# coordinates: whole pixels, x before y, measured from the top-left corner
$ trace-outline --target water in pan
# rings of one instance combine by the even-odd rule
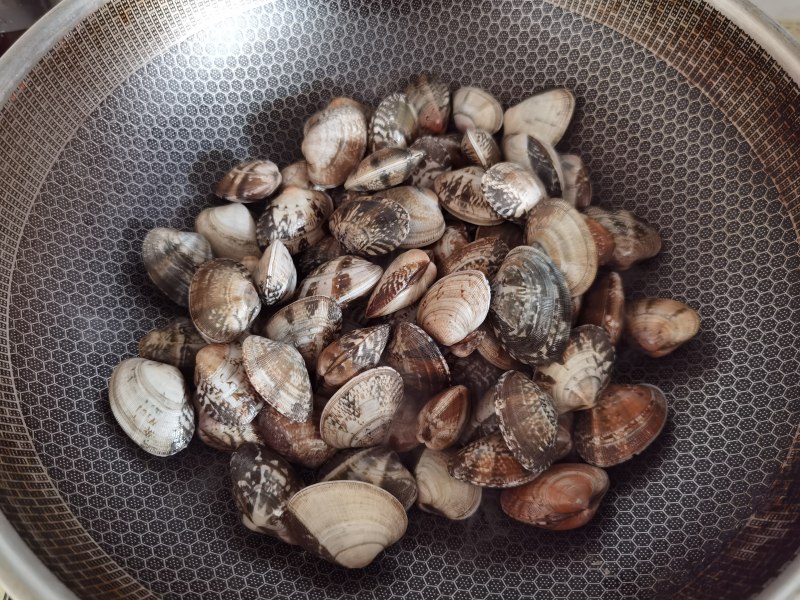
[[[749,514],[777,468],[798,422],[797,337],[800,333],[799,247],[770,181],[735,129],[674,71],[613,32],[545,5],[526,9],[489,3],[423,4],[409,14],[282,1],[196,35],[145,66],[101,104],[65,148],[35,201],[19,252],[12,288],[12,350],[17,386],[31,433],[53,480],[86,529],[121,566],[155,592],[170,597],[215,593],[225,597],[523,597],[646,597],[679,582]],[[486,86],[507,104],[542,86],[567,85],[579,96],[578,111],[563,148],[581,153],[591,170],[597,202],[629,208],[658,225],[666,242],[663,255],[627,276],[629,294],[671,295],[698,307],[704,322],[700,338],[659,362],[623,353],[617,379],[647,381],[663,388],[672,400],[669,425],[661,439],[643,456],[611,472],[612,488],[596,520],[584,530],[556,535],[507,522],[492,495],[476,518],[456,524],[414,511],[407,537],[363,573],[343,573],[299,551],[246,531],[238,522],[228,488],[227,457],[193,442],[188,450],[168,460],[146,456],[125,438],[110,416],[105,389],[110,371],[120,358],[134,354],[139,336],[177,313],[147,280],[138,252],[146,230],[158,225],[190,229],[199,210],[210,203],[212,185],[235,160],[262,155],[283,164],[299,157],[302,121],[332,95],[350,95],[373,103],[425,67],[454,83]]]

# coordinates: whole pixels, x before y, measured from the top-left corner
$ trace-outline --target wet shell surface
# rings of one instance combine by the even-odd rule
[[[455,444],[459,438],[468,420],[470,409],[469,394],[467,388],[463,386],[455,386],[438,394],[429,400],[423,407],[418,416],[417,423],[417,440],[433,450],[442,450]]]
[[[190,319],[184,317],[180,317],[163,327],[152,330],[143,336],[139,343],[139,357],[154,361],[169,364],[178,368],[188,377],[192,377],[194,373],[196,353],[207,343],[195,328]]]
[[[151,454],[163,457],[178,453],[189,444],[195,429],[195,412],[189,398],[184,379],[180,371],[172,366],[140,358],[131,358],[122,361],[114,368],[109,385],[109,399],[112,412],[117,422],[129,438],[145,451]]]
[[[233,202],[249,203],[265,199],[275,191],[280,185],[282,180],[280,172],[276,164],[268,160],[251,160],[236,165],[226,173],[217,185],[215,192],[218,197]]]
[[[318,483],[303,489],[289,500],[286,515],[292,535],[303,548],[322,559],[347,568],[363,568],[370,564],[379,553],[399,540],[405,533],[408,522],[403,505],[390,493],[369,483],[354,481],[331,481]]]
[[[384,273],[381,267],[361,258],[350,255],[344,255],[322,264],[309,274],[300,284],[297,295],[300,299],[310,296],[328,296],[345,308],[352,302],[369,294],[378,283]]]
[[[218,258],[229,258],[237,261],[248,255],[261,255],[256,238],[256,226],[253,218],[247,208],[240,204],[226,204],[226,205],[208,208],[200,212],[195,221],[195,230],[207,239],[210,244],[214,254]]]
[[[212,248],[207,240],[200,234],[165,228],[154,228],[147,233],[142,246],[143,261],[148,275],[153,283],[171,300],[181,306],[189,306],[189,287],[196,270],[203,264],[213,258]]]
[[[490,237],[478,239],[456,250],[442,261],[442,275],[449,275],[456,272],[470,270],[476,270],[482,272],[489,280],[493,279],[509,250],[506,244],[498,238]]]
[[[485,333],[476,350],[485,360],[497,368],[503,371],[515,370],[519,371],[525,369],[525,364],[518,361],[505,350],[495,334],[491,326],[485,324],[478,328]]]
[[[213,417],[207,404],[203,406],[195,396],[197,420],[197,426],[196,430],[197,436],[203,443],[215,449],[225,452],[232,452],[247,442],[263,444],[253,421],[243,424],[230,425],[222,422]]]
[[[508,221],[505,221],[499,225],[489,226],[478,226],[475,233],[475,240],[491,237],[497,238],[503,241],[507,246],[510,249],[524,244],[524,232],[521,227]]]
[[[281,170],[282,187],[284,188],[292,186],[307,189],[312,189],[315,184],[309,179],[308,170],[308,163],[304,160],[300,160],[288,165]]]
[[[330,235],[326,235],[325,237],[313,246],[308,248],[299,254],[296,258],[295,263],[298,273],[301,277],[309,274],[321,265],[327,262],[346,254],[346,252],[340,243]]]
[[[506,444],[500,432],[495,432],[477,440],[471,443],[452,456],[448,464],[448,470],[453,477],[471,484],[483,487],[508,488],[524,484],[536,478],[538,474],[527,471],[516,459]]]
[[[462,223],[458,225],[447,225],[441,238],[430,248],[437,266],[441,267],[444,261],[455,252],[469,243],[469,237],[466,228]]]
[[[607,333],[612,344],[616,345],[619,341],[622,334],[625,312],[625,300],[623,284],[620,275],[615,272],[608,272],[598,278],[584,297],[580,319],[580,323],[586,325],[593,325],[603,328]]]
[[[461,145],[462,151],[470,162],[485,169],[489,168],[501,160],[501,151],[491,133],[481,129],[469,129],[464,134]]]
[[[472,166],[455,171],[445,173],[436,178],[434,185],[434,189],[443,208],[452,215],[466,222],[478,225],[499,225],[505,220],[487,201],[482,190],[482,182],[485,172],[481,167]]]
[[[585,222],[591,234],[595,244],[597,255],[598,265],[603,266],[608,265],[613,261],[613,257],[616,245],[613,237],[608,230],[595,220],[585,215],[582,215]]]
[[[322,440],[319,430],[319,416],[316,412],[312,419],[300,422],[295,422],[289,419],[267,404],[260,412],[254,423],[258,432],[265,443],[292,463],[296,463],[308,468],[317,468],[335,454],[336,449],[329,446]]]
[[[260,311],[262,305],[249,273],[241,263],[230,259],[220,258],[204,263],[197,271],[192,280],[189,292],[189,309],[193,323],[201,335],[209,342],[224,343],[233,341],[247,330]]]
[[[400,246],[407,237],[411,227],[409,214],[401,205],[392,200],[377,198],[360,198],[341,205],[330,217],[329,226],[332,234],[343,246],[350,253],[361,255],[374,256],[388,253]]]
[[[398,322],[394,326],[391,338],[384,356],[387,364],[395,369],[401,376],[407,391],[412,391],[426,398],[437,393],[450,384],[450,377],[449,367],[437,345],[429,335],[417,325],[405,322]]]
[[[547,192],[551,197],[560,197],[562,193],[564,175],[562,171],[561,160],[553,146],[534,137],[526,134],[518,134],[503,137],[503,154],[506,160],[517,164],[535,173],[544,185]]]
[[[422,297],[436,278],[437,269],[425,252],[418,250],[408,250],[396,258],[387,268],[374,290],[369,300],[366,310],[367,319],[386,315],[413,304]]]
[[[324,393],[331,393],[358,374],[368,369],[377,367],[389,338],[390,325],[378,325],[355,330],[335,340],[323,350],[318,359],[316,373],[317,379],[320,383],[320,391]]]
[[[262,408],[264,402],[250,383],[245,370],[241,344],[237,343],[228,344],[211,344],[204,347],[198,354],[194,380],[196,388],[195,397],[200,408],[215,420],[229,426],[240,426],[251,422]]]
[[[304,137],[301,150],[308,165],[308,177],[314,184],[326,189],[341,185],[363,157],[367,146],[367,122],[362,111],[353,106],[341,105],[333,107],[329,107],[311,117],[304,128]]]
[[[410,176],[409,183],[414,186],[429,189],[433,189],[435,179],[444,172],[450,171],[453,167],[453,162],[450,154],[441,137],[426,136],[416,140],[410,147],[413,150],[423,151],[424,155],[422,159]]]
[[[418,129],[416,112],[404,93],[392,93],[380,102],[375,111],[369,124],[369,145],[371,153],[386,148],[407,148],[416,137]]]
[[[612,372],[616,355],[614,347],[604,329],[592,325],[583,325],[573,330],[570,335],[568,344],[561,358],[557,361],[538,367],[535,379],[540,386],[551,394],[559,414],[572,411],[588,409],[594,406],[598,396],[608,383]]]
[[[632,213],[624,209],[612,210],[607,210],[592,206],[585,208],[585,214],[595,220],[609,231],[614,240],[614,249],[611,264],[616,270],[627,270],[635,263],[655,256],[660,252],[662,244],[660,236],[654,228],[638,218]]]
[[[409,102],[417,113],[419,130],[422,135],[444,133],[447,127],[450,111],[450,94],[448,86],[430,74],[422,73],[413,79],[406,89],[405,94]]]
[[[473,128],[481,129],[493,134],[497,133],[503,125],[503,108],[493,95],[484,89],[473,87],[461,87],[453,94],[452,101],[453,118],[457,129],[463,132]]]
[[[417,506],[423,511],[439,515],[452,520],[462,520],[471,517],[479,508],[482,498],[482,488],[456,479],[449,474],[447,466],[455,451],[439,450],[428,449],[423,450],[415,469],[415,473],[418,489]]]
[[[524,223],[529,212],[541,201],[547,197],[547,193],[541,180],[533,173],[524,167],[510,162],[501,162],[488,169],[481,178],[481,190],[486,203],[498,214],[505,219],[520,223]],[[475,223],[479,224],[498,224],[496,223]]]
[[[608,467],[620,464],[643,452],[658,436],[662,431],[667,419],[667,403],[664,395],[657,387],[646,385],[632,385],[610,384],[598,398],[597,405],[593,409],[576,413],[574,436],[574,444],[579,455],[590,464],[600,467]]]
[[[393,148],[383,148],[366,157],[350,175],[344,185],[346,190],[360,191],[364,192],[384,190],[400,184],[410,176],[420,163],[424,156],[422,151],[413,149]]]
[[[525,241],[528,246],[539,244],[563,274],[571,296],[581,295],[589,289],[597,275],[598,265],[597,249],[593,236],[582,215],[568,203],[561,199],[546,199],[539,203],[530,213],[526,224]]]
[[[666,356],[695,336],[699,331],[701,322],[699,314],[689,306],[676,300],[664,298],[645,298],[627,302],[625,309],[625,322],[624,331],[626,338],[648,355],[655,358]]]
[[[258,244],[266,246],[279,239],[285,245],[290,254],[295,255],[322,240],[325,235],[323,225],[334,210],[331,198],[324,192],[296,187],[286,187],[279,195],[271,200],[258,220],[257,229]]]
[[[579,156],[572,154],[560,154],[561,169],[563,176],[561,188],[562,198],[568,202],[573,206],[580,209],[585,208],[590,205],[592,197],[592,189],[591,182],[587,168]]]
[[[485,275],[479,271],[468,270],[457,272],[442,278],[431,287],[420,302],[417,315],[417,322],[424,330],[440,343],[447,346],[460,342],[483,322],[488,314],[491,293],[489,283]]]
[[[463,358],[468,356],[474,352],[480,344],[486,334],[485,330],[478,328],[469,334],[461,341],[448,347],[449,352],[458,357]]]
[[[318,481],[328,481],[345,480],[366,482],[381,488],[392,494],[403,506],[405,510],[409,510],[417,497],[417,485],[414,477],[402,463],[397,453],[386,447],[372,447],[341,452],[322,467],[318,474]]]
[[[389,367],[379,367],[361,373],[343,385],[331,398],[325,406],[321,416],[320,426],[322,438],[330,445],[337,448],[353,448],[373,446],[381,444],[386,436],[396,411],[403,398],[403,380],[396,370]]]
[[[294,292],[297,282],[297,272],[291,255],[283,243],[279,240],[275,240],[267,248],[259,260],[253,274],[254,283],[263,303],[268,306],[281,303],[289,299]]]
[[[289,345],[250,334],[242,344],[245,369],[253,387],[264,400],[284,416],[295,422],[311,420],[313,400],[310,382],[303,358],[296,349]]]
[[[558,531],[571,530],[582,526],[589,522],[595,514],[603,497],[609,489],[609,478],[603,469],[583,464],[558,464],[551,467],[535,480],[521,487],[503,491],[500,496],[502,511],[515,520],[541,528]]]
[[[504,117],[504,135],[508,136],[520,133],[531,135],[551,145],[556,145],[563,136],[572,118],[575,107],[575,98],[571,91],[565,88],[555,88],[537,93],[516,105],[506,110]]]
[[[407,249],[418,248],[432,244],[441,238],[445,230],[445,223],[443,214],[439,206],[438,198],[432,190],[410,186],[403,186],[385,190],[380,196],[396,202],[406,210],[410,219],[410,229],[408,234],[398,248]]]

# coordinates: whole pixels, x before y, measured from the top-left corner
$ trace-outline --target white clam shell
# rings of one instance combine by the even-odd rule
[[[275,240],[267,247],[253,272],[253,280],[260,297],[265,305],[279,304],[289,299],[294,292],[297,282],[297,272],[291,255],[283,243],[279,240]]]
[[[216,257],[239,260],[248,255],[261,255],[256,238],[256,228],[254,220],[247,208],[241,204],[227,204],[222,206],[207,208],[198,215],[195,221],[195,229],[207,239]]]
[[[471,517],[479,508],[482,498],[482,488],[452,477],[448,471],[448,462],[455,454],[455,450],[434,450],[426,448],[422,453],[415,469],[418,489],[417,506],[424,511],[440,515],[452,520],[462,520]]]
[[[462,340],[479,326],[485,319],[489,309],[491,293],[488,280],[483,273],[474,270],[458,271],[442,278],[432,286],[421,300],[417,315],[417,322],[423,329],[441,344],[449,346]]]
[[[492,94],[482,88],[466,86],[458,89],[452,96],[452,105],[453,119],[458,130],[464,132],[471,128],[477,128],[485,130],[492,134],[497,133],[503,125],[504,113],[501,105]]]
[[[575,98],[571,91],[565,88],[556,88],[540,92],[506,110],[504,117],[504,134],[507,136],[519,133],[525,133],[533,136],[552,145],[557,144],[563,136],[571,120],[575,107]]]
[[[302,145],[302,152],[308,165],[308,176],[313,183],[325,189],[343,184],[347,177],[361,160],[367,147],[367,124],[363,111],[353,106],[340,103],[338,106],[330,107],[312,116],[306,123]]]

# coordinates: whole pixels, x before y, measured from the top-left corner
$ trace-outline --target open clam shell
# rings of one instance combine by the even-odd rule
[[[263,401],[251,384],[245,370],[241,344],[236,343],[228,344],[211,344],[204,347],[197,355],[197,364],[194,377],[196,387],[195,398],[199,406],[212,418],[226,425],[240,426],[250,422],[254,419],[263,406]]]
[[[329,220],[329,226],[332,234],[344,247],[350,253],[371,256],[386,254],[399,247],[407,237],[411,227],[409,214],[399,203],[388,199],[363,197],[342,205],[334,211]]]
[[[548,196],[544,184],[535,174],[526,168],[511,162],[501,162],[496,164],[484,173],[481,179],[481,190],[485,201],[498,214],[505,219],[523,224],[529,212],[541,201]],[[481,224],[498,224],[496,223],[477,223]]]
[[[455,453],[455,450],[433,450],[428,448],[423,451],[415,468],[418,489],[417,506],[423,511],[439,515],[452,520],[462,520],[471,517],[479,508],[482,498],[482,488],[459,480],[451,476],[447,467],[448,463]]]
[[[329,459],[335,454],[336,449],[326,444],[321,437],[319,429],[319,415],[316,411],[311,419],[300,422],[292,421],[267,404],[260,412],[254,423],[256,429],[265,444],[280,454],[292,463],[296,463],[308,468],[316,468]]]
[[[419,132],[423,135],[444,133],[447,127],[450,111],[450,93],[447,85],[428,73],[422,73],[414,78],[406,88],[405,94],[409,102],[416,112],[418,117]]]
[[[579,156],[572,154],[564,154],[560,156],[561,170],[563,177],[561,180],[561,194],[562,198],[578,209],[585,208],[590,205],[592,197],[592,189],[591,182],[587,168]]]
[[[627,270],[635,263],[642,261],[655,256],[660,252],[662,244],[660,236],[654,228],[638,218],[632,213],[624,209],[608,210],[593,206],[585,208],[585,214],[607,229],[614,239],[614,247],[611,264],[616,270]]]
[[[207,343],[187,317],[179,317],[166,326],[152,330],[143,336],[139,342],[139,357],[154,361],[169,364],[178,368],[188,377],[192,377],[194,373],[196,353]]]
[[[455,478],[477,486],[486,487],[505,488],[519,486],[536,478],[538,474],[527,471],[515,457],[506,444],[500,432],[495,432],[479,439],[469,444],[450,458],[448,465],[448,471]]]
[[[454,386],[438,394],[429,400],[423,407],[418,416],[417,423],[417,440],[433,450],[442,450],[455,444],[459,438],[469,418],[470,408],[469,396],[467,388],[463,386]]]
[[[450,171],[453,167],[451,155],[441,136],[425,136],[416,140],[409,148],[425,153],[422,159],[409,177],[409,184],[426,189],[432,189],[436,178],[443,173]]]
[[[378,325],[355,330],[335,340],[323,350],[318,359],[316,372],[318,381],[322,382],[319,389],[324,393],[331,393],[359,373],[377,366],[388,341],[390,330],[390,325]]]
[[[492,134],[485,130],[472,128],[467,130],[464,134],[461,145],[463,153],[471,163],[481,167],[487,169],[499,162],[502,158],[500,149]]]
[[[341,185],[363,157],[367,146],[367,122],[362,111],[351,105],[341,104],[337,106],[327,108],[311,117],[304,128],[304,137],[301,149],[304,157],[308,164],[308,176],[313,183],[325,189]]]
[[[489,237],[478,239],[454,251],[441,262],[441,273],[445,276],[459,271],[474,270],[482,272],[489,280],[493,279],[509,250],[506,244],[498,238]]]
[[[207,239],[216,257],[238,260],[250,255],[261,255],[256,238],[256,226],[253,218],[247,208],[240,204],[226,204],[226,205],[207,208],[199,213],[195,221],[195,230]]]
[[[627,339],[651,357],[658,358],[669,354],[696,335],[700,328],[700,315],[688,305],[676,300],[665,298],[645,298],[627,302],[625,309],[625,319],[624,332]]]
[[[339,303],[341,307],[346,307],[352,302],[369,294],[378,283],[384,273],[381,267],[361,258],[350,255],[343,255],[322,264],[312,271],[300,284],[297,295],[299,299],[311,296],[327,296]]]
[[[485,197],[481,186],[485,171],[481,167],[471,166],[456,171],[446,172],[438,176],[434,182],[434,189],[443,208],[452,215],[466,222],[478,225],[498,225],[504,221],[504,217],[497,212],[490,204]]]
[[[462,132],[475,128],[484,130],[491,134],[497,133],[503,125],[503,110],[498,100],[489,92],[480,88],[467,86],[460,88],[453,94],[452,103],[453,120],[457,129]]]
[[[253,273],[254,284],[264,304],[268,306],[281,303],[289,299],[294,292],[297,282],[297,272],[291,255],[283,243],[279,240],[275,240],[265,250]]]
[[[364,192],[384,190],[400,184],[410,176],[420,163],[424,156],[422,151],[413,149],[395,148],[383,148],[364,158],[347,179],[344,185],[345,189]]]
[[[426,398],[440,391],[450,383],[450,373],[448,365],[438,347],[431,337],[417,325],[405,322],[399,322],[394,325],[391,339],[386,348],[385,357],[386,363],[397,371],[401,376],[407,389],[416,393]]]
[[[542,141],[531,135],[521,133],[513,135],[506,135],[503,140],[502,147],[505,160],[519,165],[535,173],[544,185],[549,195],[553,197],[561,197],[564,177],[560,157],[551,144]]]
[[[572,118],[575,107],[575,98],[571,91],[565,88],[555,88],[537,93],[507,110],[504,115],[504,134],[508,136],[520,133],[531,135],[551,145],[556,145],[563,136]]]
[[[216,187],[215,194],[219,197],[232,202],[250,203],[265,199],[273,193],[280,185],[282,180],[281,173],[276,164],[268,160],[251,160],[236,165],[225,174]]]
[[[146,234],[142,247],[143,261],[148,275],[153,283],[169,298],[178,305],[186,307],[189,303],[189,286],[196,271],[200,266],[213,258],[212,248],[207,240],[200,234],[165,228],[154,228]]]
[[[420,250],[408,250],[396,258],[387,268],[374,290],[369,300],[366,310],[367,319],[386,315],[413,304],[422,297],[436,278],[437,269],[426,253]]]
[[[380,196],[393,200],[402,206],[409,213],[410,223],[410,229],[408,234],[398,248],[407,249],[418,248],[432,244],[441,238],[445,230],[445,221],[436,195],[432,190],[411,186],[403,186],[385,190]]]
[[[416,320],[422,328],[441,344],[449,346],[462,340],[479,326],[485,319],[488,313],[491,293],[489,283],[485,275],[479,271],[469,270],[457,272],[442,278],[430,288],[420,302]]]
[[[322,240],[325,235],[323,225],[334,210],[331,198],[324,192],[296,187],[286,187],[279,195],[271,200],[265,208],[258,221],[256,230],[258,242],[261,246],[267,246],[277,240],[283,242],[290,254],[295,255]]]
[[[418,128],[416,111],[404,93],[395,92],[383,99],[376,108],[369,125],[369,145],[371,153],[386,148],[407,148],[413,141],[417,134]]]
[[[616,345],[619,341],[622,334],[625,312],[625,298],[622,280],[619,274],[615,272],[608,272],[597,279],[584,297],[580,319],[580,323],[584,325],[593,325],[603,328],[607,333],[612,344]]]

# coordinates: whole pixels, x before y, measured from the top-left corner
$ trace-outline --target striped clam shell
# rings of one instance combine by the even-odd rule
[[[503,153],[506,160],[522,166],[536,174],[551,197],[561,197],[564,177],[561,165],[561,158],[552,146],[530,135],[522,134],[507,136],[503,139]]]
[[[246,256],[259,255],[260,253],[256,237],[256,226],[250,211],[244,206],[240,204],[228,204],[207,208],[200,212],[195,221],[195,229],[207,239],[216,257],[240,260]]]
[[[472,398],[482,398],[484,394],[496,384],[503,371],[485,360],[478,352],[474,352],[465,357],[459,357],[449,352],[446,358],[449,368],[453,384],[466,386]]]
[[[417,440],[433,450],[442,450],[455,444],[459,438],[468,420],[470,412],[469,392],[465,386],[454,386],[436,395],[427,402],[418,415],[417,424]]]
[[[503,222],[504,218],[487,202],[482,189],[482,183],[485,172],[481,167],[471,166],[455,171],[443,173],[434,181],[434,189],[443,208],[452,215],[466,222],[477,225],[497,225]]]
[[[198,353],[194,379],[196,388],[195,399],[199,409],[203,410],[210,418],[224,425],[241,426],[252,421],[264,405],[263,401],[250,383],[245,370],[241,344],[237,343],[228,344],[211,344],[206,346]]]
[[[178,368],[186,375],[191,378],[194,374],[196,355],[201,348],[207,344],[194,326],[189,318],[179,317],[167,325],[161,328],[153,329],[142,337],[138,345],[140,357],[158,362],[169,364]]]
[[[448,466],[449,473],[457,479],[482,487],[505,488],[514,487],[529,482],[536,478],[540,474],[527,471],[510,450],[500,432],[495,432],[472,442],[451,457]]]
[[[418,128],[416,112],[404,93],[395,92],[383,99],[376,108],[369,125],[369,146],[371,152],[386,148],[407,148],[412,142],[416,136]]]
[[[507,246],[502,240],[492,237],[487,237],[472,242],[456,250],[441,263],[442,268],[441,275],[448,275],[458,271],[475,270],[482,272],[489,280],[493,278],[503,261],[509,250]]]
[[[199,404],[195,398],[197,418],[197,437],[205,444],[215,449],[226,452],[232,452],[246,443],[263,443],[253,421],[242,424],[233,424],[225,423],[216,419],[206,406]]]
[[[511,249],[524,244],[524,232],[522,228],[516,224],[508,221],[505,221],[499,225],[489,226],[478,226],[474,235],[476,240],[487,237],[495,237],[504,241],[509,249]]]
[[[417,321],[422,328],[441,344],[448,346],[459,342],[476,329],[486,318],[490,303],[490,285],[485,275],[479,271],[469,270],[454,273],[444,277],[432,285],[420,302],[417,317]]]
[[[325,235],[323,225],[333,211],[332,199],[324,192],[293,187],[287,187],[266,206],[258,221],[256,229],[258,242],[263,248],[276,240],[281,240],[291,254],[295,255],[320,241]]]
[[[322,264],[332,260],[346,253],[341,244],[333,236],[327,235],[324,238],[298,255],[297,255],[295,263],[299,275],[306,276]]]
[[[622,334],[625,314],[625,298],[622,280],[619,274],[615,272],[608,272],[598,278],[584,297],[580,321],[581,325],[595,325],[603,328],[607,333],[612,344],[617,344]]]
[[[420,134],[440,134],[445,132],[448,123],[450,111],[450,93],[447,85],[428,73],[421,73],[412,80],[405,90],[406,97],[417,114]]]
[[[442,236],[430,249],[432,251],[434,260],[439,267],[455,252],[469,243],[469,236],[466,227],[463,223],[447,225]]]
[[[424,157],[424,153],[420,150],[397,148],[383,148],[364,158],[358,166],[347,179],[344,186],[347,191],[375,191],[384,190],[398,185],[408,178]]]
[[[662,244],[661,238],[657,231],[650,225],[639,219],[631,212],[623,209],[607,210],[594,206],[590,206],[585,209],[585,214],[596,221],[610,232],[614,240],[614,250],[610,265],[617,270],[627,270],[635,263],[655,256],[660,252]]]
[[[524,167],[512,162],[501,162],[488,169],[481,178],[481,188],[485,201],[500,215],[505,219],[523,224],[529,212],[541,201],[547,197],[547,193],[543,184],[536,175]]]
[[[310,296],[327,296],[339,303],[342,307],[346,307],[352,302],[367,295],[376,285],[383,274],[381,267],[361,258],[350,255],[344,255],[322,264],[309,274],[301,283],[298,290],[298,298],[304,298]]]
[[[229,201],[246,203],[260,201],[271,195],[280,185],[282,181],[281,173],[276,164],[268,160],[251,160],[236,165],[226,173],[217,185],[215,192],[217,196]]]
[[[398,203],[390,199],[363,197],[342,205],[330,216],[329,225],[332,234],[344,247],[350,253],[361,255],[374,256],[388,253],[397,248],[406,238],[410,231],[410,218],[408,212]]]
[[[322,439],[319,432],[319,413],[315,409],[313,418],[300,422],[295,422],[289,419],[267,404],[259,414],[254,423],[257,430],[264,443],[291,462],[299,464],[308,468],[316,468],[329,459],[335,454],[336,449],[329,446]]]
[[[476,513],[480,506],[482,498],[482,488],[454,478],[449,474],[447,466],[450,459],[455,453],[454,449],[438,451],[426,448],[422,453],[416,465],[415,472],[418,488],[417,506],[423,511],[439,515],[452,520],[461,520],[469,518]]]
[[[592,197],[592,186],[588,171],[585,165],[579,156],[572,154],[560,154],[561,171],[563,175],[562,184],[562,198],[577,208],[585,208],[590,205]]]
[[[411,185],[423,188],[432,189],[436,178],[443,173],[451,170],[453,166],[451,155],[443,141],[442,137],[425,136],[418,139],[409,147],[413,150],[423,151],[424,155],[421,161],[411,174],[408,181]]]
[[[463,153],[472,164],[479,166],[486,170],[501,160],[501,153],[500,149],[491,133],[481,129],[468,129],[464,134],[461,144],[461,148]]]
[[[316,185],[326,189],[341,185],[363,157],[367,146],[367,122],[361,108],[345,103],[339,103],[315,114],[306,122],[301,150],[308,165],[308,177]]]
[[[200,234],[165,228],[154,228],[146,234],[142,247],[143,261],[148,275],[153,283],[169,298],[178,305],[186,307],[189,303],[189,287],[196,270],[203,264],[213,258],[212,248],[207,240]]]
[[[266,248],[253,273],[254,284],[263,302],[267,306],[283,302],[290,298],[294,292],[297,282],[297,272],[291,255],[283,243],[279,240],[275,240]]]
[[[413,304],[422,297],[436,278],[437,269],[426,253],[420,250],[408,250],[396,258],[387,268],[374,290],[369,300],[366,310],[367,319],[386,315],[405,307]]]
[[[402,186],[386,190],[381,193],[381,197],[393,200],[402,206],[410,216],[410,231],[398,248],[404,249],[420,248],[434,243],[441,238],[445,230],[445,221],[436,195],[432,190],[428,189],[410,186]]]
[[[644,298],[631,301],[626,304],[624,333],[629,342],[653,358],[659,358],[667,355],[698,334],[701,323],[699,314],[689,306],[677,300],[666,298]]]
[[[316,371],[320,392],[325,393],[331,393],[359,373],[372,368],[377,367],[389,338],[390,326],[385,324],[355,330],[338,338],[326,347],[319,356]]]
[[[384,354],[384,358],[387,364],[395,369],[401,376],[407,390],[415,392],[419,395],[428,397],[440,391],[449,385],[450,379],[450,373],[448,365],[438,346],[428,334],[418,326],[407,322],[399,322],[394,325],[392,336]]]

